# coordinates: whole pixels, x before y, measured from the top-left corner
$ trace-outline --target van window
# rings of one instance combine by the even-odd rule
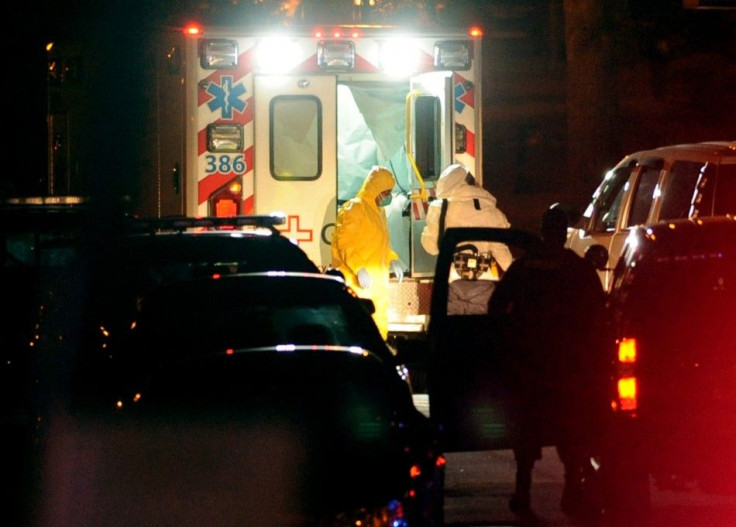
[[[659,179],[660,171],[658,167],[654,168],[646,166],[642,169],[634,196],[633,202],[626,226],[631,226],[643,224],[647,221],[652,203],[655,190]]]
[[[693,201],[695,190],[704,164],[702,162],[684,161],[675,161],[672,165],[668,174],[662,198],[659,216],[659,220],[668,220],[689,217],[691,205]]]

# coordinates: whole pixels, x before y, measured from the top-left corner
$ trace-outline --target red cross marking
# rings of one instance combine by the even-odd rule
[[[304,229],[300,228],[300,218],[296,215],[289,215],[287,218],[287,225],[279,227],[280,232],[285,236],[299,243],[302,242],[311,242],[313,239],[313,229]]]

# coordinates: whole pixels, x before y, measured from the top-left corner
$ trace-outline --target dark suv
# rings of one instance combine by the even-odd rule
[[[620,506],[625,500],[629,509],[646,510],[648,503],[649,475],[653,476],[657,485],[683,488],[697,484],[704,491],[736,488],[733,475],[736,470],[736,330],[736,218],[726,216],[716,218],[684,219],[637,228],[631,231],[615,271],[609,302],[613,336],[611,401],[612,415],[608,462],[602,465],[610,470],[612,488],[608,494]]]

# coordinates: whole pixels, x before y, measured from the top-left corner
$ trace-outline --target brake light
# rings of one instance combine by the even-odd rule
[[[210,215],[219,218],[237,216],[241,213],[242,193],[242,185],[236,181],[232,181],[211,195],[209,202],[210,208]]]
[[[618,380],[617,386],[619,405],[620,410],[625,411],[632,411],[637,409],[637,381],[635,377],[625,377]]]
[[[634,369],[637,359],[637,340],[634,338],[622,338],[617,341],[617,354],[616,399],[612,401],[611,406],[614,411],[618,411],[629,412],[633,416],[638,407],[638,382],[637,378],[634,374]]]
[[[618,358],[619,362],[624,363],[636,363],[637,347],[637,343],[636,339],[632,338],[624,338],[619,341],[618,350]]]

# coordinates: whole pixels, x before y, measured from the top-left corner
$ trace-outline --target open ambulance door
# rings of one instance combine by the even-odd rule
[[[254,81],[255,103],[254,125],[255,129],[254,213],[267,214],[278,211],[284,213],[288,219],[286,225],[281,228],[283,234],[292,239],[322,268],[331,263],[330,243],[335,222],[337,206],[336,133],[336,79],[331,76],[257,76]]]
[[[411,276],[420,278],[434,275],[436,257],[428,254],[421,245],[421,233],[426,223],[426,213],[428,204],[434,196],[434,186],[443,169],[453,161],[452,114],[452,79],[450,73],[440,72],[433,72],[419,75],[411,79],[410,92],[407,98],[407,114],[406,151],[415,173],[411,190]]]

